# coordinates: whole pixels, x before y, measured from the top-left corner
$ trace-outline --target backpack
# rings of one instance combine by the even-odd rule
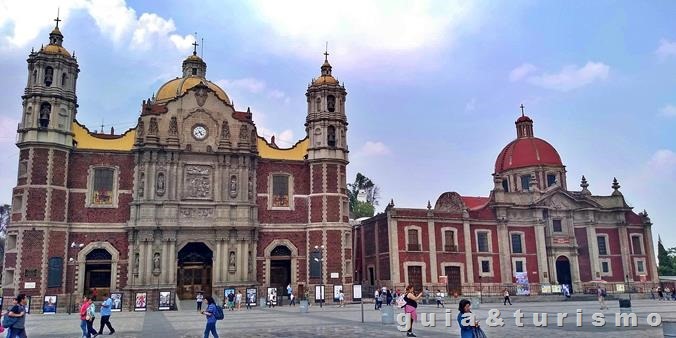
[[[2,318],[2,327],[9,329],[10,328],[15,324],[16,324],[19,319],[18,317],[10,317],[7,312],[7,314],[3,315]]]
[[[401,307],[401,308],[405,307],[406,303],[406,302],[403,295],[399,295],[401,296],[397,297],[396,302],[397,306]]]
[[[606,297],[607,296],[607,292],[606,289],[602,289],[601,292],[602,297]]]
[[[217,321],[218,320],[223,320],[224,318],[224,313],[222,307],[215,304],[215,310],[213,314]]]

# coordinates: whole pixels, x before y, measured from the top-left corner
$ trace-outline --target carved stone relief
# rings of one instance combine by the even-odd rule
[[[254,193],[253,188],[253,176],[250,174],[248,177],[248,198],[250,201],[253,200]]]
[[[142,171],[141,170],[139,174],[138,191],[138,196],[143,198],[144,194],[145,174],[143,171]]]
[[[247,141],[248,137],[248,128],[246,124],[242,124],[240,128],[240,133],[239,138],[240,136],[240,141],[245,142]]]
[[[222,125],[221,134],[221,139],[229,141],[230,139],[230,131],[228,121],[226,120],[227,121],[223,121]]]
[[[182,217],[189,218],[208,218],[213,216],[214,210],[211,208],[181,208],[180,210],[180,214]]]
[[[230,179],[229,189],[229,193],[231,198],[236,198],[238,193],[238,188],[237,177],[236,175],[232,175]]]
[[[163,196],[165,192],[166,186],[166,180],[164,172],[160,172],[157,174],[156,183],[156,192],[157,196]]]
[[[185,174],[184,195],[189,198],[209,199],[211,196],[212,187],[211,180],[211,168],[204,166],[196,166],[186,166]]]
[[[159,130],[158,129],[158,125],[157,118],[153,117],[151,117],[148,131],[148,135],[157,135]]]
[[[144,121],[139,118],[137,129],[137,136],[139,137],[143,137],[145,132]]]
[[[177,119],[176,117],[171,117],[171,118],[168,131],[168,135],[171,136],[177,136],[178,132]]]
[[[204,106],[205,103],[208,97],[207,89],[203,86],[198,86],[195,93],[196,102],[200,107]]]

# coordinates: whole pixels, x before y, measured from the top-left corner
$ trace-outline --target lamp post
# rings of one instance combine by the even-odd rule
[[[482,300],[483,293],[482,286],[482,278],[481,276],[477,277],[479,278],[480,286],[480,303],[484,302]]]
[[[320,286],[323,286],[324,286],[323,271],[323,260],[324,262],[323,255],[324,245],[315,245],[314,248],[315,257],[313,257],[314,260],[319,263],[319,270]],[[320,308],[322,308],[323,307],[324,297],[322,297],[321,291],[321,287],[320,288],[320,301]],[[324,295],[325,297],[325,292]]]
[[[72,297],[74,292],[76,280],[75,279],[75,272],[73,271],[73,285],[72,285],[69,296],[69,303],[67,311],[68,316],[72,313],[72,304],[73,306],[72,300],[73,302]],[[70,246],[70,249],[77,249],[78,253],[84,246],[84,243],[80,243],[72,242]],[[74,258],[70,257],[68,259],[68,265],[73,265],[73,270],[74,270],[75,269],[74,264],[76,262]],[[70,250],[68,250],[68,256],[70,256]],[[67,280],[68,282],[68,277]]]

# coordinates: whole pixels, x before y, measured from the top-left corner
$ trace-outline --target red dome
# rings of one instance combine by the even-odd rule
[[[532,137],[526,138],[518,138],[507,145],[500,153],[495,164],[495,173],[499,173],[506,170],[534,166],[544,165],[559,166],[563,166],[560,156],[554,147],[547,142],[541,139]]]
[[[515,123],[526,122],[533,122],[532,119],[527,116],[523,115],[517,119]]]

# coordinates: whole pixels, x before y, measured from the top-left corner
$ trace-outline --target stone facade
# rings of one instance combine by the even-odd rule
[[[19,174],[13,193],[12,223],[8,232],[2,295],[7,298],[21,292],[31,296],[58,295],[60,308],[84,293],[123,293],[125,307],[132,307],[135,292],[147,292],[148,308],[157,308],[158,291],[172,291],[177,298],[194,298],[197,291],[209,293],[222,300],[224,288],[257,288],[260,297],[272,286],[285,295],[287,285],[314,293],[314,284],[344,285],[346,291],[352,291],[350,224],[348,218],[345,172],[347,157],[345,90],[331,74],[331,66],[326,58],[319,77],[307,88],[308,108],[306,127],[308,135],[292,147],[284,150],[258,136],[252,112],[236,110],[225,91],[206,79],[206,63],[195,53],[182,61],[183,76],[165,83],[153,98],[143,101],[137,126],[122,134],[91,132],[75,120],[77,105],[75,84],[79,71],[76,59],[62,46],[63,36],[57,26],[50,35],[50,44],[28,57],[29,71],[22,120],[18,130]]]

